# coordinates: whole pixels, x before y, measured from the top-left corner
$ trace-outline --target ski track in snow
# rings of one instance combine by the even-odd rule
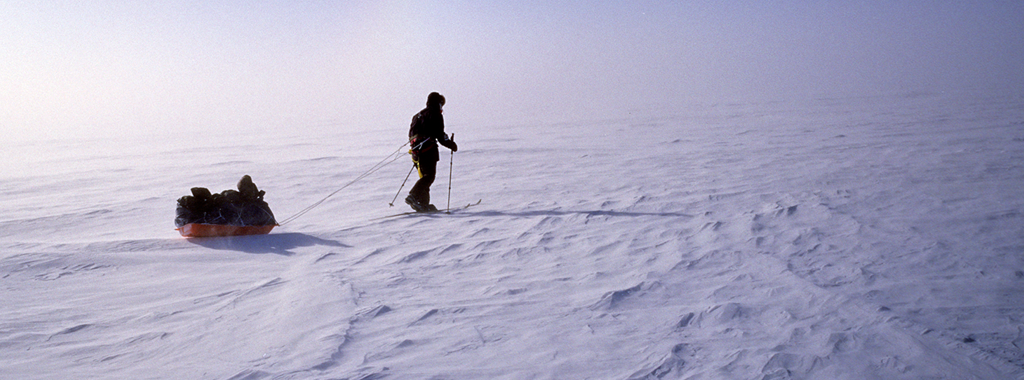
[[[321,137],[140,144],[115,157],[90,144],[60,143],[60,154],[40,158],[2,178],[0,231],[0,378],[376,379],[380,378],[593,379],[717,378],[728,379],[997,379],[1024,378],[1024,124],[1024,100],[937,96],[825,99],[807,103],[727,104],[638,113],[622,119],[539,126],[462,127],[450,120],[463,148],[454,158],[453,205],[484,201],[460,212],[375,219],[396,212],[386,206],[409,167],[406,158],[350,187],[315,210],[266,236],[185,240],[172,231],[174,201],[194,185],[226,190],[242,175],[250,173],[281,220],[350,181],[398,146],[380,131],[342,139],[366,145],[340,147]],[[444,152],[433,191],[435,205],[446,201],[448,157]],[[52,142],[11,148],[23,154],[55,148]]]

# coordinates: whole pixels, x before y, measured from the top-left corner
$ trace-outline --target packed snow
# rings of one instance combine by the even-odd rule
[[[458,99],[450,99],[445,118],[461,150],[452,156],[444,149],[431,199],[440,208],[480,204],[448,213],[387,217],[410,210],[401,202],[412,180],[389,208],[411,165],[402,145],[408,125],[375,128],[341,125],[314,132],[220,133],[5,143],[0,186],[0,379],[1007,379],[1024,377],[1024,98],[944,92],[765,103],[695,104],[636,109],[617,118],[538,124],[470,125],[459,120]],[[224,191],[248,173],[261,189],[280,222],[365,174],[383,159],[386,166],[353,183],[306,214],[262,236],[185,239],[173,229],[175,201],[196,185]]]

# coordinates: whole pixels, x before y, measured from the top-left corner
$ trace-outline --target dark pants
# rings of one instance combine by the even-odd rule
[[[415,184],[410,191],[410,195],[420,203],[424,205],[430,204],[430,187],[435,180],[437,164],[439,160],[439,156],[437,148],[420,153],[413,161],[418,170],[420,178]]]

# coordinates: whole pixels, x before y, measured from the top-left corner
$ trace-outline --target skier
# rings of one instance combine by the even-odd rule
[[[448,148],[453,152],[457,151],[457,145],[444,131],[444,122],[442,114],[442,107],[445,103],[445,98],[437,92],[432,92],[427,96],[426,108],[415,115],[412,120],[409,132],[412,160],[418,171],[420,178],[412,188],[405,200],[416,212],[437,211],[436,207],[430,203],[430,187],[435,179],[437,163],[439,159],[438,143]]]

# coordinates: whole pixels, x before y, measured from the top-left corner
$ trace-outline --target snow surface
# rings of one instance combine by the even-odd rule
[[[0,194],[0,379],[650,379],[1024,379],[1024,99],[956,94],[912,95],[751,104],[710,104],[634,111],[620,118],[544,125],[460,125],[457,113],[446,115],[462,149],[452,157],[443,150],[433,203],[445,207],[450,159],[454,161],[451,204],[483,203],[457,213],[381,218],[407,209],[387,207],[410,166],[406,156],[349,187],[314,210],[264,236],[184,240],[173,229],[175,200],[194,186],[228,190],[246,173],[252,176],[281,221],[324,197],[400,148],[407,126],[353,133],[240,136],[198,135],[106,141],[49,141],[5,146]]]

